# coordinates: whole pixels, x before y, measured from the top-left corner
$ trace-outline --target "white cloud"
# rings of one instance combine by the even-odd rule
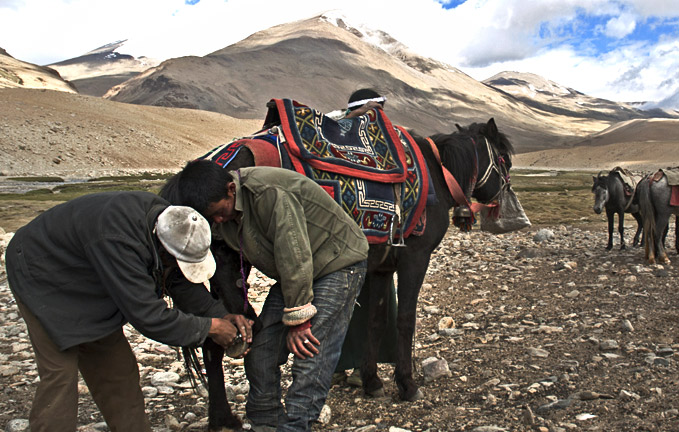
[[[654,45],[629,42],[626,37],[652,17],[657,20],[679,20],[679,1],[657,0],[545,0],[530,2],[523,0],[469,0],[453,9],[443,9],[446,0],[346,0],[339,4],[334,0],[202,0],[193,6],[179,0],[0,0],[0,46],[17,58],[39,64],[46,64],[78,56],[113,41],[129,39],[120,52],[160,59],[190,55],[202,56],[230,45],[256,32],[278,24],[307,18],[338,7],[352,21],[385,31],[418,53],[444,61],[481,80],[503,70],[531,72],[586,93],[615,100],[661,100],[669,95],[673,81],[669,76],[679,65],[676,33]],[[598,45],[577,40],[577,35],[584,32],[582,15],[607,18],[600,30],[620,41],[607,52],[597,52]]]
[[[610,37],[617,38],[622,38],[630,34],[635,30],[636,26],[636,19],[633,15],[629,14],[623,14],[618,17],[613,18],[609,20],[606,24],[605,29],[605,34]]]

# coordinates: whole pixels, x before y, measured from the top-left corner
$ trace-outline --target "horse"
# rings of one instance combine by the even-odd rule
[[[618,214],[618,230],[620,237],[621,250],[626,248],[624,236],[624,214],[630,212],[637,222],[637,229],[633,241],[633,246],[639,245],[639,240],[643,225],[639,211],[638,201],[636,198],[636,192],[626,197],[625,190],[625,185],[617,169],[613,169],[606,176],[600,172],[593,180],[592,192],[594,193],[594,204],[593,209],[596,214],[600,214],[605,207],[608,224],[608,243],[605,250],[611,250],[613,246],[613,238],[614,216]]]
[[[246,348],[245,342],[241,340],[226,350],[208,337],[201,347],[205,369],[204,376],[194,348],[183,347],[182,352],[192,384],[196,385],[194,374],[208,391],[208,431],[215,432],[238,430],[242,428],[242,422],[233,413],[227,398],[224,376],[223,359],[225,354],[238,358]],[[241,314],[254,321],[253,330],[255,334],[261,329],[262,324],[242,288],[246,286],[251,267],[247,262],[241,262],[239,254],[235,253],[223,242],[212,241],[211,250],[217,264],[215,273],[210,280],[210,291],[213,297],[221,301],[228,312]],[[196,288],[185,283],[174,258],[166,257],[163,261],[164,271],[163,278],[165,291],[174,302],[174,306],[187,313],[200,314],[199,305],[184,304],[178,303],[178,298],[186,298],[176,295],[178,290]],[[176,194],[176,176],[169,179],[158,194],[170,202],[178,202],[179,198]],[[180,283],[173,283],[171,275],[180,276]]]
[[[672,191],[666,175],[654,176],[649,175],[642,180],[637,187],[639,191],[639,202],[644,228],[644,240],[645,258],[649,264],[655,264],[656,260],[661,263],[666,264],[670,262],[665,249],[664,242],[668,230],[670,215],[675,214],[675,249],[679,254],[679,206],[670,206],[670,199]]]
[[[417,299],[429,265],[430,256],[443,239],[450,225],[450,210],[454,207],[461,208],[445,178],[453,176],[462,191],[467,205],[468,199],[475,198],[478,202],[488,204],[496,201],[504,190],[510,188],[509,175],[514,148],[507,136],[499,131],[493,117],[488,122],[471,124],[465,127],[457,125],[457,131],[449,134],[438,134],[425,138],[412,134],[424,157],[437,198],[426,204],[426,226],[421,235],[411,235],[402,240],[405,247],[391,244],[371,244],[368,259],[368,268],[363,289],[368,291],[370,298],[370,323],[366,329],[363,363],[360,369],[364,392],[368,395],[379,396],[384,395],[384,385],[377,372],[377,359],[380,335],[387,321],[386,301],[394,273],[398,274],[397,353],[395,368],[395,379],[400,400],[411,401],[421,399],[423,395],[413,377],[412,358],[412,348],[416,317]],[[245,146],[225,167],[232,170],[255,165],[253,154]],[[162,195],[169,196],[172,204],[181,204],[181,200],[172,201],[173,177],[165,185]],[[240,271],[232,270],[235,274],[228,277],[227,285],[240,276]],[[203,354],[214,360],[219,352]],[[213,397],[210,393],[210,414],[212,412]],[[210,425],[218,424],[210,419]]]

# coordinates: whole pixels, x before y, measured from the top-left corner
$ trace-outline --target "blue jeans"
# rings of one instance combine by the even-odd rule
[[[355,300],[364,282],[366,270],[366,260],[315,280],[313,284],[314,298],[312,302],[317,309],[317,313],[311,320],[311,332],[320,341],[319,353],[310,358],[302,359],[295,357],[292,366],[292,383],[287,392],[285,408],[281,402],[281,365],[285,363],[290,353],[286,345],[287,326],[282,323],[284,304],[280,283],[275,284],[269,292],[260,315],[263,327],[254,340],[250,352],[245,359],[245,368],[250,387],[246,407],[247,418],[256,426],[268,426],[279,431],[310,431],[312,424],[318,417],[325,402],[353,310]]]

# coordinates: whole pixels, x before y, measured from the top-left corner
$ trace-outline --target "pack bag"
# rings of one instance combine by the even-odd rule
[[[500,234],[518,230],[531,226],[530,221],[511,187],[507,187],[502,190],[499,197],[499,213],[495,210],[483,208],[480,212],[480,227],[482,231],[486,231],[495,234]]]

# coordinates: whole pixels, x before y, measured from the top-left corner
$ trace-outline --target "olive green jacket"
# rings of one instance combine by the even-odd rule
[[[240,218],[216,226],[216,234],[224,239],[231,248],[242,251],[244,258],[266,275],[280,282],[286,307],[285,312],[302,309],[313,301],[312,285],[314,280],[366,259],[369,246],[365,236],[354,220],[339,206],[327,192],[313,181],[296,172],[280,168],[264,167],[250,167],[231,172],[236,186],[235,210],[241,213]],[[283,321],[289,325],[294,325],[293,321],[287,320],[284,314]]]

